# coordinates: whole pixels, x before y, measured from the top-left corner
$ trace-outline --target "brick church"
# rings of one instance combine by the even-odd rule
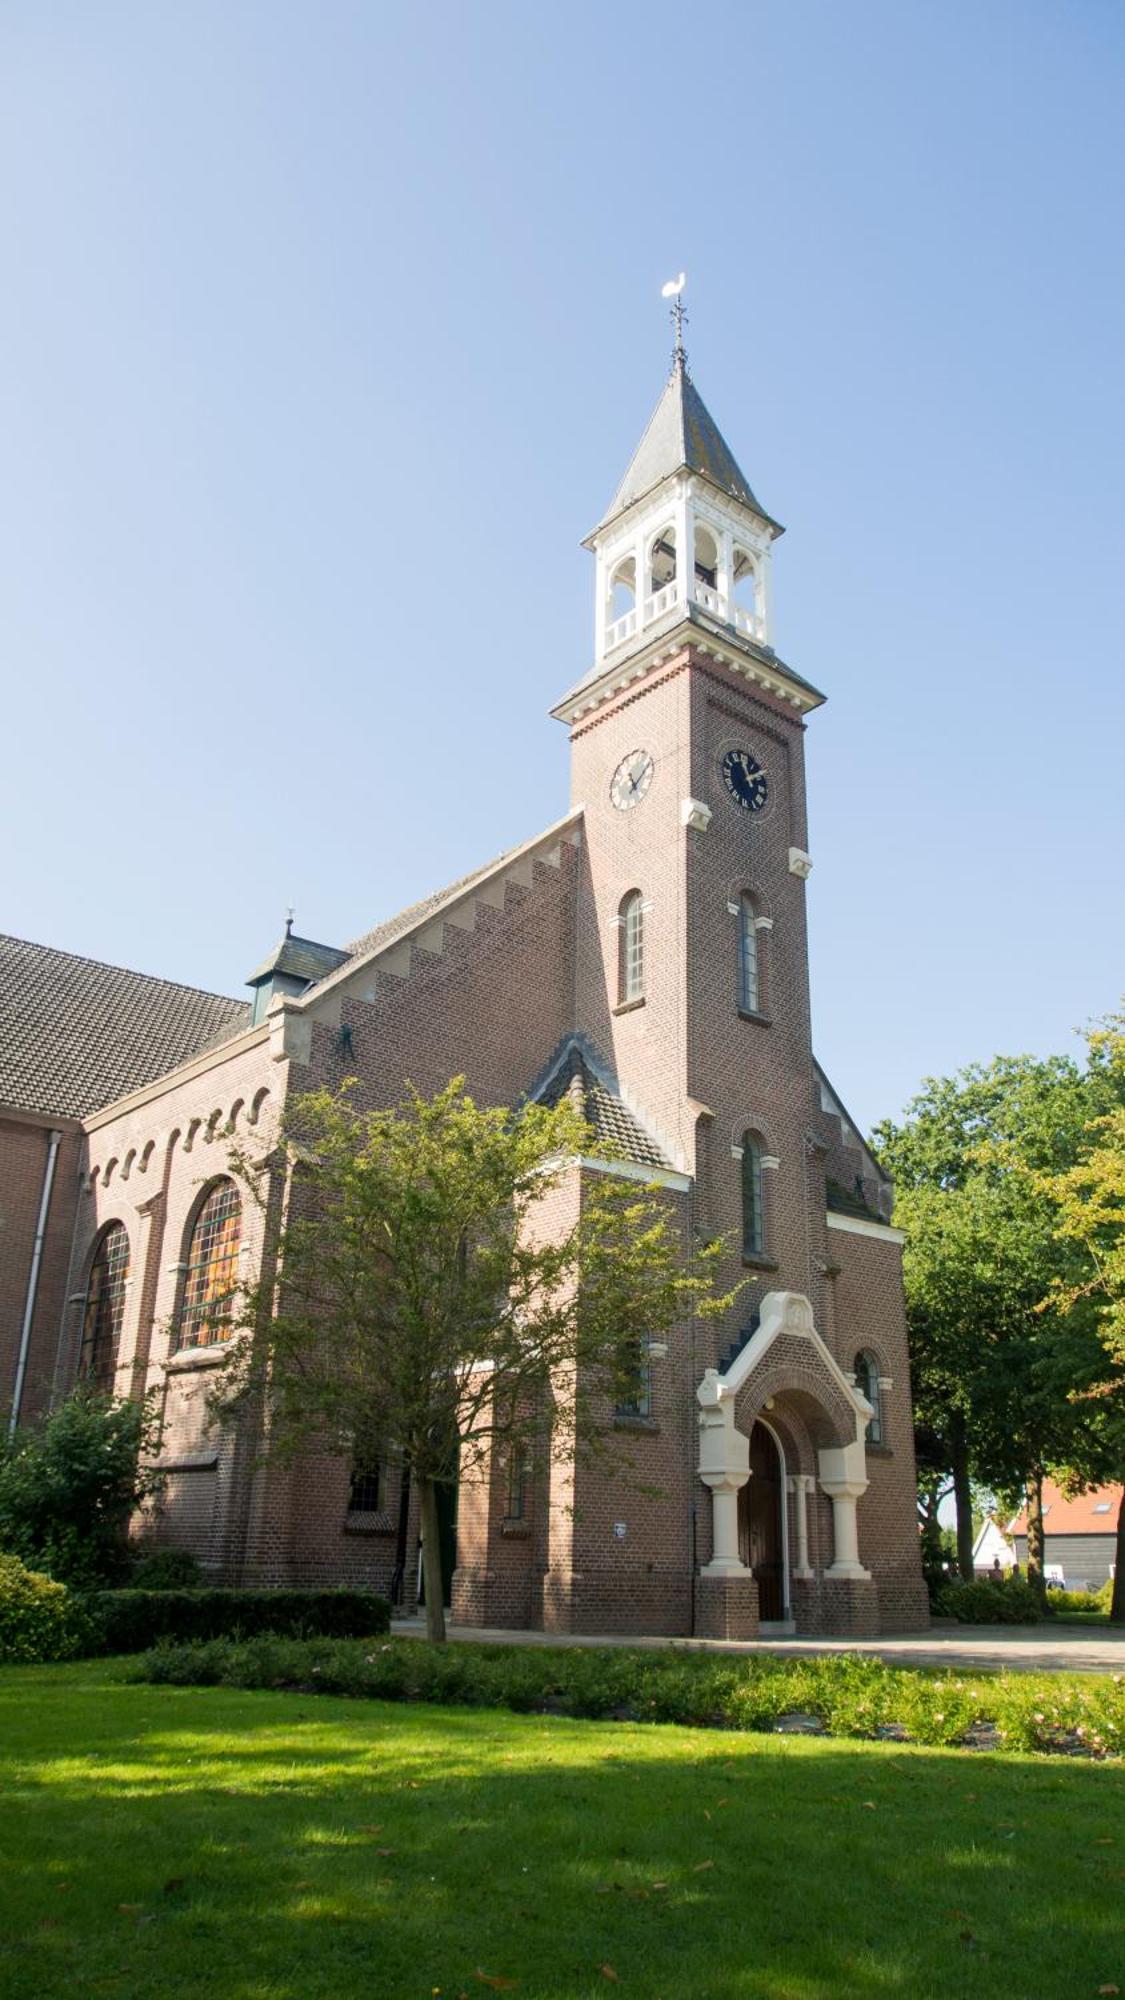
[[[258,1463],[252,1438],[209,1429],[203,1390],[223,1351],[222,1301],[257,1264],[264,1230],[224,1168],[228,1133],[267,1135],[286,1095],[358,1076],[362,1101],[397,1102],[405,1076],[429,1092],[460,1072],[483,1104],[577,1094],[592,1125],[614,1139],[615,1171],[663,1185],[688,1227],[730,1242],[729,1282],[745,1280],[729,1326],[691,1326],[650,1350],[640,1396],[615,1419],[629,1434],[632,1482],[599,1465],[486,1466],[465,1477],[445,1508],[455,1621],[568,1631],[752,1636],[759,1631],[869,1634],[924,1625],[899,1234],[890,1226],[892,1190],[812,1052],[806,925],[805,719],[824,699],[773,648],[771,557],[781,529],[756,496],[699,395],[678,340],[670,377],[624,477],[590,537],[596,596],[594,665],[551,711],[571,736],[571,805],[552,825],[491,863],[338,948],[286,934],[236,1001],[6,937],[0,940],[0,1404],[26,1422],[81,1379],[125,1397],[156,1390],[163,1415],[164,1491],[151,1532],[192,1549],[213,1578],[249,1582],[368,1582],[410,1607],[418,1590],[418,1519],[407,1469],[319,1459],[284,1469]],[[575,1161],[574,1180],[605,1167]]]

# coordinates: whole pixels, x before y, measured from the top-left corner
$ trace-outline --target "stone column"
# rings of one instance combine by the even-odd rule
[[[859,1560],[856,1502],[868,1486],[863,1440],[859,1439],[846,1447],[822,1450],[818,1455],[821,1488],[833,1502],[834,1561],[826,1572],[827,1577],[851,1580],[869,1580],[869,1573]]]
[[[738,1494],[749,1478],[749,1439],[735,1428],[732,1397],[724,1389],[718,1373],[711,1368],[698,1388],[700,1439],[699,1477],[713,1492],[713,1557],[698,1575],[696,1593],[696,1630],[700,1637],[746,1639],[758,1636],[758,1588],[751,1570],[741,1562],[738,1550]]]
[[[794,1507],[797,1545],[796,1560],[792,1570],[793,1580],[808,1581],[814,1577],[809,1561],[808,1538],[808,1494],[815,1489],[815,1481],[812,1475],[796,1474],[789,1477],[788,1486],[794,1498]]]

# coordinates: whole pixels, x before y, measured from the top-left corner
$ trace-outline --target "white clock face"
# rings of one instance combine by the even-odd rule
[[[620,762],[613,775],[610,786],[610,795],[613,805],[620,810],[628,810],[639,804],[645,797],[653,779],[654,767],[652,756],[645,750],[639,749],[631,752]]]

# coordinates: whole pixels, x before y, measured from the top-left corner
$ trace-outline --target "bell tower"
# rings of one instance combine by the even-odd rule
[[[678,295],[671,368],[655,410],[605,513],[585,542],[595,561],[595,660],[585,676],[552,711],[572,732],[572,804],[583,806],[587,903],[577,983],[578,1024],[613,1062],[621,1089],[683,1172],[696,1175],[701,1105],[738,1131],[770,1127],[761,1154],[772,1162],[782,1157],[763,1100],[785,1103],[785,1125],[806,1114],[812,1076],[804,905],[807,854],[801,718],[824,698],[780,658],[773,643],[772,551],[783,529],[759,500],[694,384],[684,348]],[[730,1175],[732,1134],[710,1136]],[[802,1149],[792,1137],[786,1170],[797,1176]],[[807,1291],[803,1268],[790,1281]]]

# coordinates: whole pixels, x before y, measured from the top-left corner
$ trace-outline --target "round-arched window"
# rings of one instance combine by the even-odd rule
[[[224,1341],[229,1337],[235,1291],[238,1283],[238,1258],[241,1239],[241,1201],[233,1182],[224,1178],[213,1185],[198,1210],[187,1251],[185,1279],[177,1332],[179,1346],[202,1346]]]
[[[873,1354],[865,1350],[855,1355],[854,1370],[857,1385],[870,1405],[873,1413],[866,1430],[866,1442],[877,1445],[883,1443],[883,1417],[881,1388],[877,1361]]]
[[[118,1351],[129,1277],[129,1246],[126,1228],[119,1222],[112,1222],[103,1232],[96,1248],[88,1280],[83,1318],[83,1333],[78,1376],[99,1394],[111,1395],[114,1389]]]

